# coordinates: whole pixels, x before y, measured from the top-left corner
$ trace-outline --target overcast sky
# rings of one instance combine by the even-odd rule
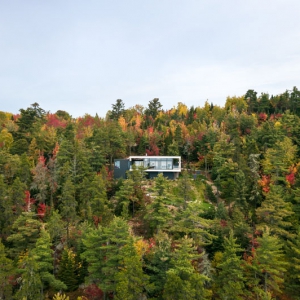
[[[34,1],[30,0],[0,0],[0,110],[15,113],[21,108],[25,109],[35,102],[48,111],[66,110],[74,117],[82,116],[86,113],[94,115],[104,116],[117,99],[122,99],[127,109],[137,104],[145,106],[154,98],[159,98],[164,109],[169,109],[181,102],[189,106],[203,106],[206,100],[220,106],[224,106],[227,96],[242,96],[249,89],[276,95],[296,86],[300,89],[300,0],[294,0],[188,0],[182,1],[170,0],[91,0],[87,1],[69,0]]]

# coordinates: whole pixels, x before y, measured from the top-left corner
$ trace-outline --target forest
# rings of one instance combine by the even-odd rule
[[[180,102],[172,108],[165,109],[158,98],[149,101],[148,106],[136,105],[127,109],[122,99],[117,99],[108,112],[101,112],[105,117],[86,115],[75,118],[65,111],[48,112],[35,103],[27,108],[21,108],[18,115],[0,110],[0,299],[40,300],[144,300],[148,299],[179,300],[225,299],[230,300],[251,299],[300,299],[300,91],[295,87],[278,95],[258,94],[253,89],[238,97],[228,97],[223,108],[207,101],[201,106],[189,107]],[[161,175],[149,180],[143,168],[134,168],[125,179],[113,179],[114,159],[146,154],[151,155],[181,155],[183,166],[181,174],[177,180],[169,180]]]

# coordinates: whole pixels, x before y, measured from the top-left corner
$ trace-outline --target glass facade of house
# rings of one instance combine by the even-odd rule
[[[172,171],[170,170],[175,170],[179,171],[180,169],[180,158],[178,157],[152,157],[148,156],[150,157],[139,157],[141,158],[136,157],[132,157],[131,160],[131,166],[134,165],[138,167],[140,166],[144,167],[147,171],[156,170],[167,170]]]
[[[114,178],[126,178],[126,172],[132,170],[133,166],[139,167],[143,167],[147,174],[148,178],[155,178],[158,174],[162,173],[166,177],[170,179],[174,179],[178,178],[179,174],[181,171],[181,156],[131,156],[125,159],[115,159],[114,164]]]

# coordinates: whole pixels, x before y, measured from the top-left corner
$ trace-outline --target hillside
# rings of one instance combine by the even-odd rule
[[[188,107],[182,102],[170,109],[164,109],[158,98],[151,100],[146,108],[139,105],[126,109],[122,100],[118,99],[104,118],[87,114],[75,119],[67,111],[47,112],[36,103],[21,109],[18,115],[0,111],[0,238],[0,299],[64,299],[57,294],[60,290],[71,299],[167,299],[300,299],[300,233],[300,93],[296,87],[279,95],[258,94],[252,90],[240,97],[228,97],[224,108],[206,102],[203,107]],[[178,180],[171,181],[161,176],[148,180],[144,170],[138,168],[129,173],[127,179],[117,180],[113,178],[113,162],[115,158],[146,154],[151,155],[181,155],[183,162],[183,170]]]

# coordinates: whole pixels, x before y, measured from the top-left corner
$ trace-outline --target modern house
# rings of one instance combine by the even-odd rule
[[[114,159],[114,178],[126,178],[126,172],[132,170],[134,164],[137,167],[143,167],[148,176],[149,179],[156,177],[160,172],[164,176],[170,179],[174,179],[178,178],[179,174],[181,171],[181,156],[129,156],[128,158],[122,159]]]

